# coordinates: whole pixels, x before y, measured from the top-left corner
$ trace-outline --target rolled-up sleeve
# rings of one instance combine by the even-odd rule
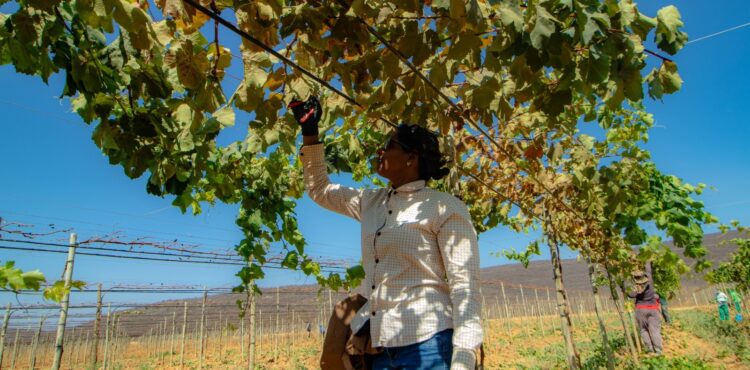
[[[362,190],[330,183],[324,156],[324,145],[321,144],[303,146],[300,150],[300,156],[303,167],[305,188],[309,197],[316,203],[325,208],[355,219],[359,221],[361,212],[360,206],[362,197]]]
[[[454,347],[472,350],[477,348],[481,345],[483,338],[480,316],[481,304],[479,296],[479,256],[477,235],[465,205],[456,198],[454,202],[450,202],[444,209],[445,214],[437,233],[437,241],[442,255],[451,295],[454,329],[453,342]]]

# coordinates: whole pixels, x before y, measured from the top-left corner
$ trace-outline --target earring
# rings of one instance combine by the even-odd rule
[[[411,166],[411,162],[409,161],[407,161],[406,165],[409,166]]]

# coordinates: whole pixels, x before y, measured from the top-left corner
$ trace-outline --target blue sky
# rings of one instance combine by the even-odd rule
[[[120,231],[133,238],[147,236],[157,240],[177,240],[211,249],[231,249],[241,236],[233,223],[237,207],[221,205],[205,209],[200,216],[183,215],[171,205],[171,199],[154,197],[145,193],[145,178],[130,181],[119,166],[111,166],[90,139],[93,127],[85,125],[70,109],[69,103],[58,99],[64,79],[56,74],[47,86],[37,78],[17,74],[11,66],[1,66],[0,73],[0,104],[4,118],[0,124],[0,156],[3,170],[0,182],[0,218],[37,225],[44,230],[50,223],[59,228],[72,227],[83,238]],[[647,109],[655,115],[657,127],[652,130],[647,147],[661,170],[676,175],[692,183],[705,183],[714,187],[701,197],[708,209],[724,221],[736,219],[750,225],[750,146],[749,101],[750,71],[745,65],[750,53],[750,26],[738,30],[690,44],[675,57],[684,83],[682,91],[659,102],[647,101]],[[104,259],[78,256],[74,278],[94,283],[229,286],[237,283],[236,267]],[[301,231],[310,243],[307,250],[314,256],[358,260],[360,252],[359,225],[355,222],[321,209],[304,197],[299,203],[298,212]],[[750,5],[745,1],[734,0],[713,3],[686,1],[677,3],[691,39],[750,22]],[[482,267],[508,262],[491,254],[505,248],[523,248],[531,237],[503,229],[496,229],[482,235],[480,241]],[[55,254],[35,254],[0,249],[0,260],[15,260],[22,269],[40,269],[52,279],[60,276],[65,256]],[[269,270],[262,285],[269,286],[314,282],[300,274]],[[109,302],[155,301],[164,297],[124,295],[108,297]],[[246,126],[240,123],[221,135],[224,143],[243,136]],[[644,1],[639,4],[643,12],[654,15],[659,7],[671,4],[664,1]],[[95,296],[79,293],[73,296],[73,302],[92,302]],[[0,303],[15,302],[15,296],[0,293]],[[222,39],[236,42],[227,30],[222,32]],[[237,82],[227,78],[227,90],[232,91]],[[33,303],[37,298],[21,297],[23,303]],[[241,75],[236,59],[232,74]],[[347,183],[351,180],[343,176],[336,179]],[[8,3],[0,9],[8,12]]]

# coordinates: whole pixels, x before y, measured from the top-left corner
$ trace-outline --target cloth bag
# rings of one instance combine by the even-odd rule
[[[372,348],[369,320],[358,333],[351,333],[350,322],[357,312],[368,300],[359,294],[354,294],[337,303],[330,318],[324,341],[320,362],[321,370],[370,370],[365,355],[374,355],[382,352],[382,348]],[[476,360],[476,370],[484,370],[484,353],[483,345],[474,351]]]

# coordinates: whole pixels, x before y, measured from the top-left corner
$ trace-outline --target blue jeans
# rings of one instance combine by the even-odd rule
[[[371,370],[446,370],[450,369],[452,353],[453,348],[452,343],[453,329],[446,329],[436,334],[426,341],[410,345],[399,347],[385,347],[383,352],[373,357]]]

